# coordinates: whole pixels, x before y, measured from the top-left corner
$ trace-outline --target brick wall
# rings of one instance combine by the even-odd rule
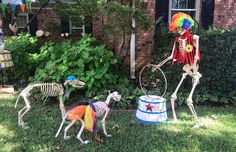
[[[151,22],[152,20],[151,26],[149,31],[141,32],[137,33],[136,48],[136,66],[139,67],[144,65],[148,63],[149,63],[150,59],[151,59],[151,55],[154,49],[154,43],[155,37],[154,39],[155,29],[155,1],[153,0],[146,0],[144,1],[148,2],[148,10],[147,8],[148,15],[149,13],[152,18]]]
[[[143,1],[148,2],[148,7],[146,11],[148,12],[153,19],[150,21],[152,21],[151,26],[149,31],[139,31],[136,35],[136,57],[136,68],[140,67],[146,64],[150,61],[151,55],[154,49],[154,35],[155,31],[154,27],[155,23],[155,0],[145,0]],[[93,35],[97,37],[100,37],[101,25],[101,20],[98,20],[93,23]],[[125,58],[125,63],[127,66],[128,68],[130,58],[130,54],[128,51],[128,55]],[[119,48],[118,46],[114,48]],[[116,44],[119,45],[121,44]]]
[[[219,27],[229,28],[236,25],[236,0],[215,0],[215,4],[214,19],[214,26]]]
[[[38,14],[37,18],[38,24],[38,29],[45,30],[45,27],[46,29],[48,25],[49,27],[51,23],[53,23],[57,25],[59,27],[60,27],[61,21],[60,17],[57,13],[56,15],[56,12],[51,9],[44,9]],[[60,28],[54,30],[59,30],[56,32],[60,33],[61,29],[60,31]],[[39,10],[33,10],[33,14],[34,13]]]

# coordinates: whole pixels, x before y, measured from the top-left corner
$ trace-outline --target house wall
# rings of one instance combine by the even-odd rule
[[[48,28],[52,29],[50,31],[50,32],[54,32],[59,33],[61,32],[61,27],[60,29],[61,24],[61,20],[59,15],[54,11],[52,9],[48,8],[49,9],[44,9],[39,13],[37,17],[38,25],[38,29],[41,30],[49,30]],[[38,11],[38,7],[37,9],[33,9],[33,14],[37,12]],[[54,31],[51,31],[52,30]]]
[[[215,0],[214,20],[213,24],[215,27],[219,27],[230,28],[234,26],[236,26],[236,0]]]
[[[145,0],[143,1],[148,3],[148,6],[146,11],[152,18],[152,22],[149,31],[140,31],[136,33],[136,49],[135,56],[136,68],[143,67],[141,66],[148,64],[151,58],[151,53],[152,53],[154,49],[154,45],[155,23],[155,1],[153,0]],[[100,37],[101,31],[101,25],[102,21],[100,20],[96,20],[98,21],[93,22],[93,35],[97,37]],[[128,51],[128,53],[126,56],[124,61],[127,66],[129,65],[130,59],[130,51]],[[115,46],[116,50],[114,51],[118,51],[117,50],[121,44],[121,42],[116,44],[118,46]],[[128,48],[129,50],[131,49],[129,48]]]
[[[137,39],[136,44],[137,42],[136,49],[136,63],[137,67],[143,66],[150,62],[151,56],[154,49],[154,43],[155,37],[154,39],[155,33],[155,1],[153,0],[146,0],[147,3],[148,1],[148,6],[147,10],[148,14],[152,17],[153,20],[151,24],[150,31],[141,32],[137,34]]]

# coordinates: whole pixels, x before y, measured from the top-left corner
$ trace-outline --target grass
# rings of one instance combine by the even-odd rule
[[[168,151],[235,151],[236,147],[236,111],[234,108],[197,106],[196,109],[199,115],[201,122],[205,124],[205,127],[195,130],[191,128],[194,124],[194,120],[190,114],[189,109],[184,106],[177,109],[177,117],[181,120],[177,124],[170,123],[151,125],[130,125],[134,120],[135,112],[119,111],[112,110],[107,121],[107,129],[108,133],[112,133],[113,137],[109,138],[103,136],[101,132],[98,132],[106,142],[104,143],[100,143],[94,140],[94,134],[85,131],[82,135],[83,139],[87,139],[91,142],[87,145],[83,145],[76,139],[76,135],[81,124],[76,124],[69,132],[73,137],[69,140],[63,140],[62,131],[58,138],[54,138],[61,121],[58,106],[56,102],[44,105],[38,102],[32,104],[32,108],[28,114],[24,117],[30,128],[28,129],[23,129],[17,125],[17,112],[23,105],[22,99],[17,109],[14,109],[15,96],[7,95],[0,95],[0,152],[58,152],[93,152],[97,151],[128,152],[145,152]],[[170,112],[167,113],[170,119],[172,116]],[[98,129],[101,130],[101,125],[99,122]]]

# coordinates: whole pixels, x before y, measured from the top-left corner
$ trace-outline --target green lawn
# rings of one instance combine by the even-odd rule
[[[131,125],[131,122],[135,120],[135,113],[133,112],[112,111],[107,120],[107,129],[108,133],[112,133],[113,137],[109,138],[102,136],[106,143],[100,143],[94,140],[95,135],[87,132],[82,133],[83,139],[89,139],[90,143],[87,145],[83,145],[76,139],[76,135],[81,124],[76,124],[69,132],[73,137],[69,140],[63,140],[62,131],[58,138],[54,138],[61,121],[60,116],[60,112],[56,103],[43,105],[44,104],[36,103],[32,104],[32,108],[25,118],[25,122],[27,122],[30,128],[28,129],[23,129],[17,125],[17,112],[23,105],[22,99],[17,109],[14,109],[15,96],[6,95],[0,95],[0,152],[29,152],[50,152],[54,151],[69,152],[82,152],[86,151],[91,152],[109,151],[116,152],[144,152],[167,151],[232,151],[236,151],[236,109],[223,107],[219,108],[215,107],[197,106],[196,109],[199,115],[201,122],[205,124],[205,127],[196,130],[190,129],[194,124],[194,120],[193,120],[189,110],[186,106],[177,109],[177,115],[180,121],[175,124],[170,123],[151,125]],[[171,114],[169,111],[168,116],[172,119]],[[101,129],[101,125],[100,122],[98,128]]]

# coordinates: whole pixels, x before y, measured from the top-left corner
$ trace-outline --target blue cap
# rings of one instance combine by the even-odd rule
[[[77,80],[77,78],[73,75],[71,75],[67,77],[67,80]]]

